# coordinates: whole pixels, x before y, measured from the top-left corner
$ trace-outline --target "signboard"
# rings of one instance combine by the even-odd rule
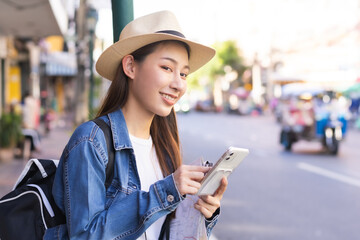
[[[6,83],[7,85],[5,89],[6,89],[6,103],[9,104],[16,102],[18,103],[21,102],[21,74],[20,67],[16,66],[10,66],[8,73],[8,77]]]

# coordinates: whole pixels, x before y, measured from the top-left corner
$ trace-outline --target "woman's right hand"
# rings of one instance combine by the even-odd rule
[[[181,165],[173,174],[174,180],[177,188],[181,195],[189,194],[192,195],[196,194],[201,186],[200,182],[204,177],[206,172],[207,172],[211,169],[208,167],[199,166],[187,165]]]

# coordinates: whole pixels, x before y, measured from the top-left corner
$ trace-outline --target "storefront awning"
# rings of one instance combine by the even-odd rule
[[[4,1],[0,1],[0,35],[8,35],[16,37],[31,38],[39,38],[51,35],[63,35],[67,29],[68,20],[66,11],[61,1],[61,0],[8,0]]]
[[[42,61],[45,63],[45,72],[47,76],[75,76],[77,73],[77,68],[76,55],[72,53],[66,52],[53,52],[47,54]]]

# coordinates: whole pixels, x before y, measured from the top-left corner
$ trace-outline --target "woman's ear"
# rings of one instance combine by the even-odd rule
[[[131,79],[133,79],[135,74],[135,61],[133,56],[131,55],[125,55],[127,56],[123,57],[122,62],[123,72],[124,70],[125,75]]]

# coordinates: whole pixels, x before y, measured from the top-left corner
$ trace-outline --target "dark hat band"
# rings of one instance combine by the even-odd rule
[[[184,38],[186,37],[181,33],[177,31],[171,30],[161,30],[163,31],[158,31],[155,33],[164,33],[173,35]]]

